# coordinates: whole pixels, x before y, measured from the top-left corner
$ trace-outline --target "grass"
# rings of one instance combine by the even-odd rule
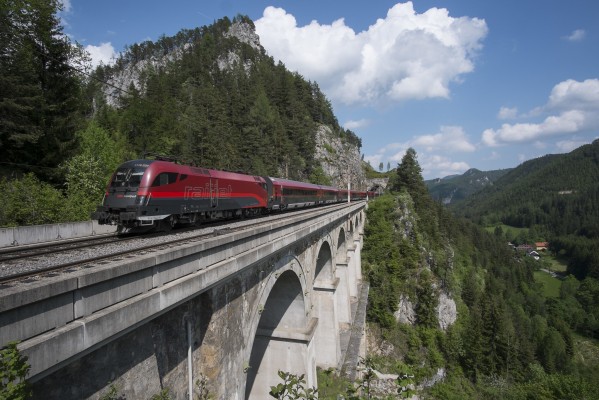
[[[553,277],[549,274],[543,271],[535,271],[534,274],[535,281],[542,284],[544,293],[546,297],[559,297],[561,284],[561,280]]]
[[[552,255],[547,252],[547,254],[543,253],[543,260],[545,260],[549,265],[549,269],[556,272],[566,272],[567,270],[567,260]]]
[[[523,232],[523,231],[527,232],[529,228],[520,228],[507,225],[499,223],[500,224],[495,224],[490,226],[486,226],[484,229],[488,232],[493,234],[497,226],[501,227],[502,230],[504,234],[510,237],[517,237],[519,233]]]

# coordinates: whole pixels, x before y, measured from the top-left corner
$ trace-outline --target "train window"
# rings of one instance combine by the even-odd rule
[[[166,172],[162,172],[164,173],[161,173],[155,178],[153,184],[152,182],[152,187],[156,187],[170,184],[176,182],[176,181],[178,174],[176,173]]]
[[[186,174],[181,174],[180,177],[180,179],[178,180],[182,181],[186,179],[187,179],[188,175]]]
[[[144,174],[145,168],[129,168],[125,167],[123,168],[118,168],[116,172],[110,185],[112,187],[138,187]]]

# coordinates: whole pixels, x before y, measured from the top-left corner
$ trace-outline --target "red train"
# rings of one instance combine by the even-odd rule
[[[332,187],[294,181],[285,179],[250,175],[177,164],[173,162],[160,160],[132,160],[121,165],[113,175],[106,189],[102,205],[92,214],[92,218],[103,224],[118,225],[121,232],[127,232],[139,228],[156,228],[167,230],[178,223],[195,223],[205,220],[262,214],[275,210],[281,210],[348,201],[348,191]],[[373,198],[374,192],[350,191],[351,201],[367,199],[368,195]]]

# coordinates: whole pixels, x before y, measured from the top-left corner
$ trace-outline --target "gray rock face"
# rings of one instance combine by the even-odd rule
[[[236,37],[240,42],[245,43],[249,45],[256,50],[261,51],[261,47],[259,37],[255,32],[253,28],[249,24],[242,22],[236,22],[231,25],[228,32],[225,35],[225,37]]]
[[[127,64],[123,69],[117,72],[112,76],[108,80],[109,85],[104,85],[103,90],[104,96],[108,104],[114,107],[119,107],[118,100],[121,96],[123,91],[127,91],[132,85],[143,94],[145,92],[144,81],[144,75],[153,70],[157,70],[167,67],[167,65],[182,58],[184,52],[189,50],[192,46],[189,42],[180,47],[165,54],[159,53],[148,58]],[[228,32],[223,36],[237,38],[240,42],[248,44],[253,48],[259,51],[263,51],[259,41],[259,37],[249,24],[242,22],[237,22],[232,24]],[[220,57],[217,61],[218,68],[222,71],[231,68],[235,65],[241,63],[241,57],[233,50],[224,56]],[[244,68],[248,73],[251,67],[251,63],[247,62],[244,64]]]
[[[351,183],[351,190],[364,190],[368,189],[364,172],[362,168],[360,152],[358,147],[352,144],[342,141],[340,137],[334,134],[330,127],[325,125],[321,125],[317,128],[316,137],[316,152],[315,157],[320,163],[325,174],[331,178],[332,185],[341,188],[347,188],[348,180],[348,176]]]
[[[457,319],[457,310],[455,301],[451,298],[445,293],[441,292],[439,296],[439,302],[437,307],[438,315],[439,327],[444,331],[448,329]]]
[[[408,297],[401,295],[397,311],[393,314],[397,322],[413,325],[416,323],[416,314],[414,304],[410,301]]]

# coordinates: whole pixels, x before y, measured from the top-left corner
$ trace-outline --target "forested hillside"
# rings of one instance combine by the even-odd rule
[[[315,82],[309,82],[298,74],[289,72],[282,63],[275,64],[260,45],[252,20],[239,16],[231,20],[224,18],[209,26],[181,32],[173,37],[163,37],[155,43],[147,42],[131,46],[113,67],[101,67],[93,75],[98,79],[93,82],[94,118],[107,130],[120,132],[125,135],[131,151],[138,154],[146,152],[163,152],[208,167],[249,172],[254,174],[284,176],[297,179],[307,179],[319,166],[314,160],[317,123],[327,125],[335,132],[360,147],[360,138],[340,127],[329,102]]]
[[[508,172],[509,169],[489,171],[483,171],[473,168],[461,175],[453,176],[437,179],[427,180],[425,183],[431,195],[436,201],[440,201],[444,204],[451,204],[465,199],[477,191],[487,186],[493,185],[495,181]]]
[[[570,398],[585,399],[598,398],[599,361],[582,350],[584,341],[574,332],[596,338],[599,331],[579,329],[583,325],[592,326],[597,316],[593,310],[599,302],[599,281],[589,278],[581,283],[569,279],[558,298],[547,298],[532,276],[536,266],[532,258],[516,253],[508,247],[503,239],[464,219],[456,218],[427,194],[414,151],[407,152],[392,183],[393,192],[369,204],[363,256],[365,275],[371,283],[368,317],[371,322],[371,339],[375,353],[372,362],[379,369],[402,376],[413,376],[412,381],[420,395],[446,399],[480,398],[503,399],[559,399]],[[449,320],[445,311],[453,301],[457,310]]]
[[[599,208],[599,140],[563,155],[549,155],[526,162],[506,174],[496,181],[494,185],[474,194],[463,202],[455,204],[453,208],[457,213],[485,226],[501,223],[509,226],[527,228],[534,230],[536,237],[531,240],[548,240],[552,251],[560,253],[569,259],[568,271],[581,279],[589,276],[599,279]]]
[[[5,195],[0,200],[0,226],[37,224],[87,219],[102,198],[103,188],[119,162],[152,154],[168,155],[185,162],[207,167],[323,183],[333,183],[342,177],[327,177],[316,155],[317,132],[324,132],[359,155],[361,140],[352,132],[340,126],[327,99],[316,84],[274,62],[261,47],[252,22],[248,17],[223,18],[211,25],[183,31],[174,36],[132,45],[120,55],[113,66],[101,66],[92,71],[81,49],[64,35],[56,14],[62,4],[56,0],[31,2],[16,0],[10,2],[0,15],[0,85],[2,96],[0,108],[0,189]]]

